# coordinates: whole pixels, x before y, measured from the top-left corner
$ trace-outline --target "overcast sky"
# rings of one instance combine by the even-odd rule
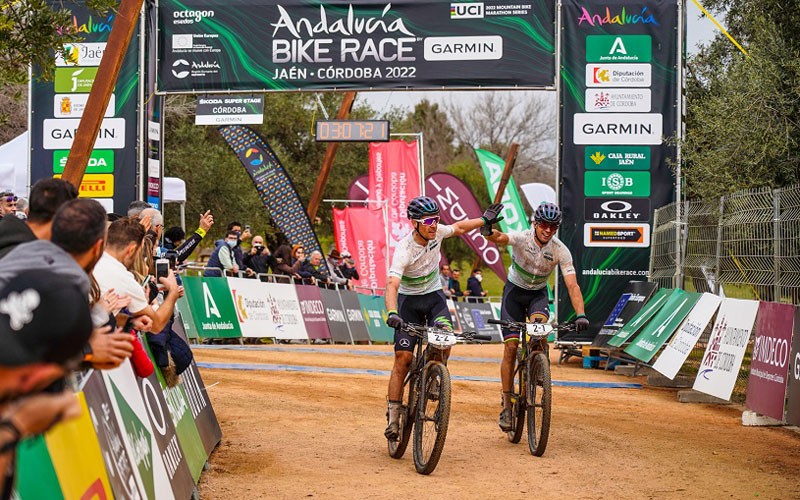
[[[411,108],[424,98],[434,102],[460,101],[462,99],[478,99],[482,93],[473,91],[464,91],[460,92],[452,91],[425,92],[417,91],[376,91],[374,92],[359,92],[357,99],[366,99],[374,109],[380,112],[388,110],[391,106]],[[698,45],[709,41],[715,36],[717,29],[709,19],[705,17],[694,3],[687,1],[687,51],[690,55],[696,52]],[[722,22],[721,16],[715,16],[718,21]],[[530,92],[528,91],[514,91],[518,92]],[[329,112],[335,114],[335,110]]]

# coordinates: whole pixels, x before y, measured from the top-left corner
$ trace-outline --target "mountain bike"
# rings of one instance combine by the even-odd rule
[[[549,350],[547,336],[554,331],[574,331],[574,324],[568,323],[557,325],[546,323],[521,323],[490,319],[488,323],[497,325],[520,333],[520,339],[517,355],[517,363],[513,377],[511,418],[512,426],[507,435],[510,442],[517,443],[521,440],[526,412],[528,416],[527,425],[528,442],[530,453],[535,456],[543,456],[547,445],[550,427],[552,395]]]
[[[388,441],[388,450],[391,457],[399,459],[404,454],[410,439],[413,427],[414,433],[413,455],[416,471],[421,474],[430,474],[438,464],[445,442],[449,421],[451,398],[451,382],[448,368],[442,361],[444,351],[456,343],[458,339],[466,341],[479,340],[491,340],[491,336],[468,332],[456,333],[439,328],[407,323],[401,329],[406,333],[421,340],[416,345],[411,367],[404,381],[403,394],[403,402],[400,415],[399,439]]]

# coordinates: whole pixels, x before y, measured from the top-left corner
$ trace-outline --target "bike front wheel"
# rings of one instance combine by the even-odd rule
[[[399,459],[403,456],[407,448],[410,438],[414,422],[414,417],[416,413],[416,393],[417,389],[416,378],[413,374],[409,378],[409,380],[404,389],[404,395],[403,404],[400,417],[400,430],[399,439],[395,441],[388,440],[388,450],[389,454],[392,458]]]
[[[544,353],[538,353],[528,361],[528,377],[526,386],[528,413],[528,443],[531,454],[535,456],[542,456],[546,448],[549,435],[551,412],[551,378],[549,361]]]
[[[414,447],[413,451],[416,470],[421,474],[430,474],[438,464],[445,442],[449,421],[451,398],[451,382],[449,372],[443,363],[432,361],[425,367],[417,407],[416,420],[414,428]]]

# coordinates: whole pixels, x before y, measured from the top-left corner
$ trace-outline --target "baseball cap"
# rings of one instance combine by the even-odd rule
[[[80,355],[92,332],[92,323],[87,295],[66,276],[43,270],[29,270],[20,273],[10,280],[0,293],[0,365],[15,366],[44,362],[62,364]]]
[[[329,255],[332,259],[337,260],[341,258],[339,251],[335,248],[334,248],[330,251]]]

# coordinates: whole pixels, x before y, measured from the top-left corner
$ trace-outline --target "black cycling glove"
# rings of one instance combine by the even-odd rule
[[[386,320],[386,325],[394,329],[398,329],[403,327],[404,323],[402,319],[396,311],[390,311]]]
[[[488,207],[485,211],[482,217],[484,224],[480,228],[480,233],[484,236],[488,236],[492,234],[492,225],[497,223],[504,219],[504,217],[499,215],[503,209],[503,203],[496,203]]]
[[[588,329],[590,324],[585,314],[581,314],[576,317],[575,323],[575,329],[579,332],[584,331]]]

